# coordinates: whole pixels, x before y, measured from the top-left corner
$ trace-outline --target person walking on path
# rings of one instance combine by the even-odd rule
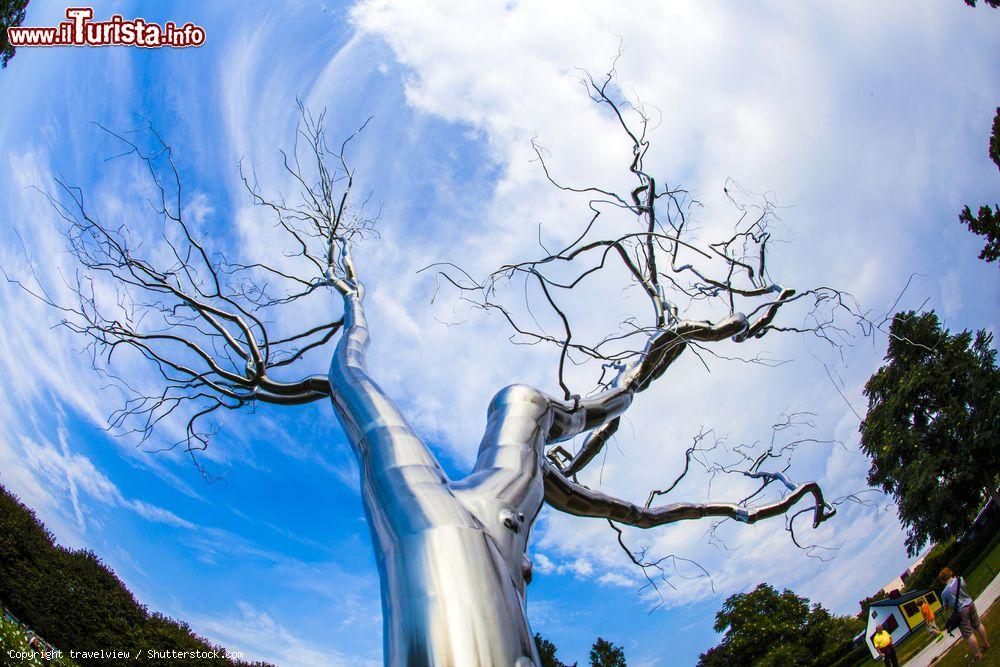
[[[939,573],[939,581],[946,585],[941,595],[942,602],[945,608],[957,609],[960,616],[959,628],[962,636],[968,644],[973,654],[973,662],[982,659],[982,651],[988,650],[990,646],[985,627],[982,623],[974,603],[967,593],[964,579],[956,576],[947,566]],[[981,640],[981,644],[977,639],[976,634]]]
[[[920,610],[925,622],[925,626],[928,632],[936,637],[940,635],[942,632],[937,625],[935,620],[935,616],[926,598],[924,598]]]
[[[884,630],[883,625],[877,625],[875,634],[873,638],[873,644],[876,649],[883,658],[885,663],[886,667],[899,667],[898,659],[896,655],[895,648],[890,634]]]

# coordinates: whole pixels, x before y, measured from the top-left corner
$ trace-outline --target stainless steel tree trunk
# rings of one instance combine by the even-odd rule
[[[530,577],[530,564],[526,556],[527,539],[544,497],[540,461],[547,407],[544,397],[532,388],[515,386],[501,391],[490,406],[487,428],[473,472],[461,482],[450,482],[430,450],[413,431],[394,404],[368,374],[365,363],[368,334],[359,295],[347,300],[346,331],[338,346],[329,375],[334,405],[359,462],[362,494],[380,574],[386,665],[471,667],[478,665],[527,667],[539,662],[526,615],[524,588]]]
[[[372,522],[382,588],[386,664],[394,665],[513,665],[524,667],[538,663],[526,615],[523,596],[491,538],[472,516],[461,517],[461,512],[441,512],[441,524],[425,526],[412,532],[406,532],[415,526],[390,526],[386,521],[385,507],[372,507],[369,495],[369,516],[379,513],[383,522]]]

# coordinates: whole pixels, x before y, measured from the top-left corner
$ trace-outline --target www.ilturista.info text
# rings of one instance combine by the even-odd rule
[[[148,48],[170,47],[179,48],[200,46],[205,42],[206,34],[204,28],[189,22],[179,26],[171,20],[162,25],[139,18],[126,19],[116,14],[106,21],[92,21],[94,14],[93,9],[88,7],[72,7],[65,10],[65,15],[68,20],[51,27],[8,27],[8,40],[13,47],[50,46],[134,46]]]

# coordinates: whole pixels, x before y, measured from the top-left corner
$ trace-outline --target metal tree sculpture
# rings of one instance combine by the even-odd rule
[[[294,203],[266,198],[254,178],[243,179],[251,199],[268,210],[290,243],[284,264],[237,263],[209,250],[186,216],[181,183],[168,146],[157,136],[158,150],[150,154],[130,137],[116,135],[147,168],[155,186],[154,216],[163,227],[163,246],[154,253],[125,226],[106,225],[88,211],[82,192],[61,182],[63,196],[51,201],[67,222],[69,246],[81,266],[72,289],[79,298],[69,305],[60,303],[38,283],[21,286],[64,312],[64,325],[86,337],[98,366],[109,368],[113,353],[124,347],[140,354],[162,374],[161,391],[136,393],[112,419],[113,426],[131,424],[146,437],[157,423],[187,406],[185,447],[193,453],[207,446],[207,434],[197,425],[214,412],[260,402],[291,405],[330,399],[356,456],[382,588],[385,658],[390,665],[531,665],[539,662],[525,611],[525,588],[533,571],[526,552],[530,530],[544,502],[559,511],[645,529],[709,516],[751,523],[785,513],[807,496],[810,503],[793,514],[812,513],[814,527],[835,513],[816,483],[795,484],[781,471],[765,471],[772,449],[736,471],[780,492],[772,503],[752,505],[759,492],[739,502],[654,504],[677,485],[651,493],[644,506],[587,487],[576,479],[617,431],[623,414],[687,350],[729,339],[742,344],[777,330],[811,331],[825,337],[837,331],[828,320],[814,318],[807,328],[776,326],[779,309],[796,300],[843,306],[843,295],[828,288],[798,292],[770,281],[765,264],[768,211],[746,212],[730,238],[704,246],[687,238],[684,191],[666,189],[644,169],[646,117],[610,99],[610,76],[602,82],[586,80],[592,99],[612,113],[632,144],[634,187],[625,194],[589,187],[593,216],[575,241],[539,259],[506,265],[480,282],[450,264],[438,270],[468,301],[501,312],[522,338],[559,346],[559,398],[525,384],[504,387],[492,399],[475,466],[465,478],[452,481],[395,403],[369,374],[366,358],[370,335],[365,316],[363,275],[352,259],[352,244],[371,230],[372,220],[351,199],[353,174],[345,158],[346,142],[332,150],[323,136],[322,119],[304,111],[295,150],[285,156],[284,166],[297,183],[300,198]],[[611,266],[624,268],[652,305],[647,323],[629,319],[626,331],[589,344],[576,337],[558,296]],[[499,282],[520,277],[533,282],[563,327],[558,335],[527,327],[495,299]],[[283,307],[317,294],[336,294],[343,308],[305,331],[277,336],[268,329]],[[597,391],[584,398],[570,390],[563,370],[576,357],[597,360],[606,368]],[[730,313],[717,321],[683,320],[670,293],[692,300],[722,300]],[[332,349],[328,373],[283,380],[288,368],[323,349]],[[605,239],[596,233],[598,219],[609,208],[632,219],[633,230]],[[562,444],[580,434],[587,436],[575,453]],[[548,272],[557,266],[572,277],[555,279]],[[166,180],[154,165],[163,163]]]

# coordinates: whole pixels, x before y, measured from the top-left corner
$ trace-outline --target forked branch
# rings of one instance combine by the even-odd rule
[[[579,231],[563,246],[539,241],[540,255],[533,259],[508,262],[479,279],[455,264],[435,264],[440,286],[456,290],[462,302],[499,315],[511,328],[514,343],[551,345],[559,352],[555,379],[562,396],[548,396],[550,415],[543,466],[546,502],[559,511],[644,528],[704,517],[719,517],[749,523],[786,513],[808,496],[814,527],[836,514],[817,483],[792,484],[787,469],[768,470],[778,455],[768,455],[724,469],[761,482],[757,491],[741,502],[652,504],[656,496],[670,493],[685,476],[698,445],[688,450],[683,474],[667,488],[651,492],[646,507],[608,495],[579,483],[577,476],[591,465],[614,437],[636,396],[653,386],[687,350],[709,350],[722,343],[743,344],[777,332],[809,333],[837,347],[850,340],[851,332],[838,318],[845,313],[864,329],[870,322],[849,294],[827,287],[795,289],[775,279],[769,253],[773,244],[774,204],[766,197],[747,192],[730,180],[723,191],[736,210],[736,220],[714,243],[698,239],[691,211],[698,204],[688,192],[656,177],[648,165],[650,117],[643,108],[620,99],[613,69],[600,81],[586,74],[583,81],[590,97],[616,125],[631,153],[626,167],[631,184],[625,189],[564,184],[556,177],[540,144],[532,144],[546,179],[560,191],[585,197],[589,212]],[[582,334],[581,312],[597,320],[612,308],[593,308],[608,299],[597,278],[625,279],[622,293],[638,293],[648,308],[608,324],[598,336]],[[569,373],[570,367],[600,366],[595,385],[580,387],[579,373]],[[751,501],[773,488],[783,489],[779,498],[753,506]],[[800,323],[780,322],[784,313],[798,308]],[[564,443],[578,436],[584,436],[578,448]],[[702,310],[704,319],[688,315]]]
[[[34,274],[30,282],[7,278],[62,313],[62,325],[85,337],[93,365],[113,379],[130,397],[109,419],[112,427],[149,436],[155,426],[187,404],[184,444],[189,451],[206,448],[209,433],[197,424],[221,409],[235,410],[254,403],[301,404],[326,398],[332,394],[326,372],[289,379],[282,376],[315,352],[334,343],[345,322],[335,301],[317,301],[311,312],[329,313],[299,330],[275,332],[273,323],[293,319],[282,314],[303,299],[320,297],[332,291],[345,299],[362,290],[350,253],[351,243],[372,231],[374,219],[352,201],[353,174],[344,155],[353,134],[335,150],[328,148],[323,131],[323,116],[315,117],[300,105],[301,118],[293,151],[283,154],[283,166],[299,192],[295,202],[268,198],[256,181],[240,171],[252,202],[271,214],[275,226],[290,243],[292,252],[260,261],[228,256],[221,244],[208,248],[209,234],[185,190],[170,146],[148,125],[121,134],[102,128],[122,148],[112,159],[136,159],[152,194],[133,220],[111,224],[93,211],[82,190],[58,179],[56,194],[44,194],[66,225],[63,230],[78,268],[65,282],[72,300],[56,298],[53,289]],[[130,350],[146,360],[159,377],[158,388],[150,392],[139,383],[127,381],[109,370],[116,352]]]

